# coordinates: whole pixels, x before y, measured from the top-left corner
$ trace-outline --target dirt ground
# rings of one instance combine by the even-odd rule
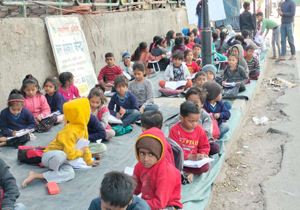
[[[262,82],[259,86],[260,90],[251,100],[250,109],[243,122],[243,126],[239,131],[238,139],[236,141],[237,149],[230,152],[225,159],[221,173],[215,182],[211,196],[211,200],[206,209],[211,210],[216,210],[255,209],[259,210],[266,209],[266,202],[264,197],[263,182],[269,179],[280,171],[284,149],[284,145],[288,140],[290,136],[286,133],[277,134],[269,131],[272,126],[279,125],[289,120],[285,113],[281,109],[287,105],[276,103],[276,99],[290,89],[280,89],[280,91],[274,91],[272,87],[266,87]],[[264,79],[275,77],[282,78],[299,85],[299,81],[290,74],[284,73],[284,69],[292,66],[288,61],[276,64],[272,61],[266,63]],[[269,119],[266,125],[255,125],[252,119],[254,117],[260,118],[265,116]],[[285,191],[281,193],[290,193]]]

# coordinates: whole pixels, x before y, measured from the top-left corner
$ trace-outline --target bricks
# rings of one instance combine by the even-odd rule
[[[11,11],[10,16],[17,16],[21,14],[18,12],[12,12]]]
[[[1,11],[6,12],[9,10],[8,7],[0,7],[0,11],[3,12]]]
[[[12,7],[8,7],[10,11],[17,10],[19,10],[19,7],[17,6],[10,6]]]
[[[32,10],[33,13],[38,14],[45,14],[46,12],[46,10],[44,9],[39,9],[35,10]]]

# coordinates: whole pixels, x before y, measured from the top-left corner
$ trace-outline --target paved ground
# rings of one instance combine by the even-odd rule
[[[300,209],[300,168],[298,168],[300,156],[299,150],[300,144],[298,132],[300,123],[300,90],[299,86],[300,64],[300,9],[298,6],[295,27],[295,39],[298,60],[292,61],[287,61],[276,63],[272,61],[267,62],[264,75],[265,79],[276,77],[288,80],[298,85],[296,88],[274,91],[273,88],[265,87],[264,84],[259,84],[259,92],[251,99],[249,111],[243,122],[243,128],[241,129],[233,149],[227,155],[221,172],[214,185],[210,203],[206,209],[212,210],[225,209],[233,210],[239,209],[295,210]],[[267,116],[269,119],[267,125],[255,125],[252,120],[254,116],[259,117]],[[267,131],[271,128],[285,133],[278,134]],[[290,54],[286,56],[289,58]]]

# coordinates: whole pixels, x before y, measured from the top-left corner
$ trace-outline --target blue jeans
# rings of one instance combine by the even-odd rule
[[[129,124],[133,124],[140,116],[140,112],[137,110],[133,110],[131,113],[127,114],[124,115],[121,119],[123,123],[123,127],[126,128]]]
[[[226,123],[221,123],[223,124],[219,125],[220,135],[219,134],[219,139],[220,139],[228,132],[230,128],[229,127]]]
[[[281,27],[281,46],[282,50],[281,52],[281,56],[286,56],[286,38],[288,38],[289,45],[291,50],[291,54],[294,55],[295,55],[295,48],[293,32],[294,32],[294,23],[289,23],[287,24],[282,24]]]
[[[261,70],[253,70],[255,71],[250,71],[249,76],[251,78],[255,77],[253,76],[258,77],[255,75],[258,75],[259,77],[260,71]]]
[[[13,208],[13,210],[27,210],[27,209],[24,204],[20,203],[16,203]]]
[[[146,106],[144,110],[144,112],[149,111],[157,111],[159,107],[158,106],[157,104],[152,104],[147,106]]]

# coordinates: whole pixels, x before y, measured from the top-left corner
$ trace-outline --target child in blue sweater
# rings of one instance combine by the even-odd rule
[[[136,97],[132,93],[128,91],[128,84],[129,82],[127,78],[123,75],[118,75],[114,80],[114,86],[116,90],[116,93],[112,96],[108,106],[111,115],[115,116],[116,118],[121,119],[123,123],[122,124],[123,128],[125,128],[129,125],[132,129],[134,123],[140,116],[139,108],[138,103]]]
[[[105,152],[107,149],[106,145],[102,143],[97,142],[98,140],[105,139],[107,135],[106,136],[106,132],[103,126],[99,120],[98,121],[97,117],[92,114],[91,113],[89,121],[87,126],[88,130],[89,142],[90,140],[89,148],[93,157],[100,161],[101,157],[101,153]]]
[[[213,117],[218,121],[218,124],[220,132],[219,139],[221,139],[229,130],[229,126],[225,123],[223,123],[223,120],[227,120],[229,119],[231,114],[222,101],[222,94],[221,92],[222,88],[218,83],[210,81],[206,81],[208,82],[204,83],[203,88],[204,89],[208,92],[207,98],[203,106],[204,109],[209,113],[213,113]]]
[[[36,125],[35,119],[28,109],[23,108],[24,103],[24,99],[20,91],[16,90],[12,90],[10,94],[8,100],[8,107],[1,111],[0,120],[0,146],[17,146],[25,143],[30,140],[29,134],[19,137],[14,138],[8,141],[7,137],[15,137],[19,131],[25,129],[25,130],[34,129]]]
[[[51,109],[51,113],[58,111],[60,111],[61,114],[63,114],[63,104],[67,102],[66,98],[63,95],[58,92],[57,92],[59,88],[59,83],[55,77],[48,77],[45,81],[43,87],[46,93],[45,96],[49,105]]]

